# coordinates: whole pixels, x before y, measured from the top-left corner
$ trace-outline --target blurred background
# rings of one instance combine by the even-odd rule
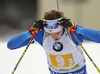
[[[57,9],[57,5],[56,0],[0,0],[0,60],[0,74],[7,74],[11,73],[17,63],[25,48],[25,47],[19,49],[21,50],[16,50],[14,51],[8,50],[7,45],[8,40],[17,35],[30,29],[30,28],[34,21],[35,21],[43,17],[45,11],[47,11],[53,9]],[[63,11],[65,16],[68,18],[69,18],[74,22],[84,27],[91,29],[99,30],[100,32],[100,0],[59,0],[59,5],[60,11]],[[21,63],[17,69],[16,74],[33,74],[31,73],[38,74],[49,74],[48,65],[47,67],[47,62],[44,50],[41,49],[43,49],[40,45],[36,43],[36,44],[30,46],[30,47],[26,54],[21,62]],[[100,44],[98,43],[93,43],[85,42],[87,43],[83,43],[83,45],[92,58],[99,68],[100,70],[100,62],[99,57],[100,53]],[[86,55],[87,65],[87,70],[89,74],[99,74],[98,72]],[[41,64],[40,62],[41,60]],[[41,68],[42,67],[44,68]]]
[[[39,19],[43,17],[45,11],[47,11],[51,9],[57,9],[57,5],[56,0],[0,0],[0,41],[7,41],[12,37],[17,35],[25,31],[29,30],[34,21]],[[100,0],[59,0],[59,5],[60,11],[63,11],[66,17],[71,19],[74,22],[78,24],[83,26],[84,27],[97,30],[100,30],[100,25],[98,24],[100,24],[99,20],[100,16]]]
[[[30,28],[32,24],[36,19],[37,15],[37,0],[0,0],[0,40],[3,41],[7,41],[12,37],[29,29],[30,29]]]

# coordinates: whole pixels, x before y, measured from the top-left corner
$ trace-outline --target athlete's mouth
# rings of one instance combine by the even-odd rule
[[[55,39],[55,41],[59,40],[57,39],[59,38]]]

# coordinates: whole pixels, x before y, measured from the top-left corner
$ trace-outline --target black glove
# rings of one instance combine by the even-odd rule
[[[39,20],[34,22],[29,31],[32,35],[36,29],[42,30],[44,28],[44,24],[42,23],[46,20],[41,19]]]
[[[59,24],[64,27],[70,29],[68,30],[72,29],[75,33],[77,26],[73,23],[72,23],[70,19],[63,18],[61,19],[57,22],[61,22]]]
[[[34,22],[36,23],[33,24],[33,28],[43,29],[44,28],[43,21],[42,19],[39,20]]]
[[[70,19],[63,18],[59,20],[61,26],[65,27],[65,28],[73,26],[72,24],[74,23],[71,23]]]

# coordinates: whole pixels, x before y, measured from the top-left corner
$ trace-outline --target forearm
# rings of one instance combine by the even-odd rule
[[[16,49],[23,46],[27,45],[29,41],[32,36],[29,32],[30,31],[26,31],[26,32],[20,34],[12,38],[8,41],[7,47],[10,49]]]
[[[93,41],[96,42],[100,43],[100,31],[90,29],[77,27],[76,33],[78,33],[82,35],[83,36],[84,36]]]

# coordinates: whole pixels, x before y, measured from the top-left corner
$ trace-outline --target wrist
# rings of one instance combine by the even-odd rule
[[[34,32],[35,32],[36,28],[31,27],[29,31],[31,34],[32,36]]]
[[[28,30],[30,31],[28,32],[32,35],[33,35],[35,31]]]
[[[77,28],[76,24],[74,22],[71,27],[68,27],[69,31],[70,29],[74,31],[72,32],[75,32]]]

